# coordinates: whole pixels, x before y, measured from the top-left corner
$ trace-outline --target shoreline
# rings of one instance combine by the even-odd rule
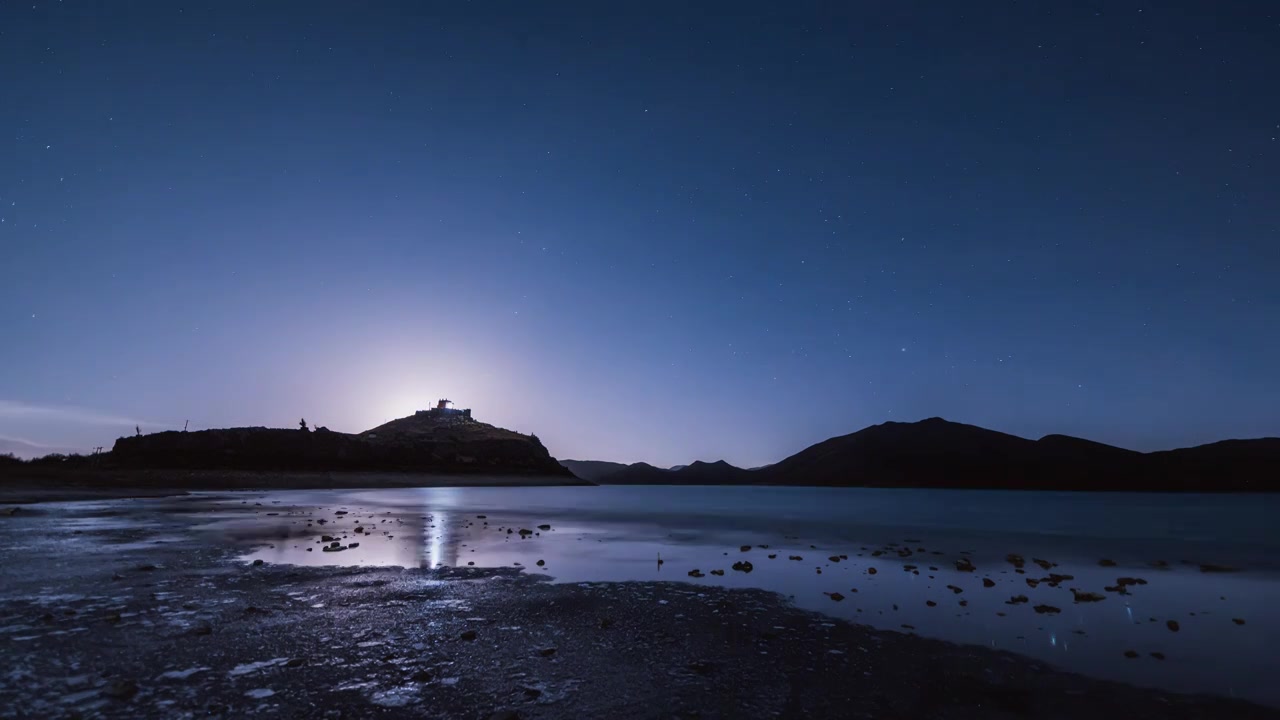
[[[83,500],[99,500],[170,496],[209,491],[262,491],[316,489],[364,489],[434,487],[564,487],[569,486],[592,487],[596,484],[572,476],[527,474],[437,474],[414,472],[182,470],[128,470],[112,469],[99,471],[52,472],[0,475],[0,505],[10,505]]]
[[[297,717],[438,717],[488,718],[515,711],[520,718],[816,717],[1280,718],[1280,709],[1220,697],[1171,693],[1071,674],[1024,655],[868,627],[800,608],[777,593],[666,581],[556,583],[516,568],[309,567],[241,562],[245,548],[222,536],[194,533],[182,538],[205,510],[228,511],[227,504],[191,497],[174,500],[167,513],[140,524],[83,524],[74,518],[131,517],[131,510],[0,517],[0,552],[25,560],[0,567],[0,650],[23,674],[0,677],[0,715],[7,717],[171,717],[175,715]],[[246,505],[246,516],[266,509]]]

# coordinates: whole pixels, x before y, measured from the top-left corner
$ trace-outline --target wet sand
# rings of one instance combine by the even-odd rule
[[[228,504],[209,498],[172,498],[167,514],[131,514],[128,504],[83,505],[75,523],[57,506],[39,506],[0,520],[0,654],[7,662],[0,680],[0,717],[458,717],[462,718],[867,717],[933,718],[1056,717],[1193,718],[1280,717],[1280,711],[1226,699],[1165,693],[1063,673],[1031,658],[858,625],[797,608],[775,593],[673,582],[555,583],[516,568],[356,568],[245,564],[239,542],[188,531],[203,513],[227,513]],[[243,514],[265,511],[246,503]]]

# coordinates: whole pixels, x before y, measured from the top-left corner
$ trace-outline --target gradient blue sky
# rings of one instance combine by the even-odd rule
[[[0,4],[0,438],[41,448],[109,446],[117,434],[165,428],[311,423],[356,432],[449,396],[487,422],[539,435],[555,456],[669,464],[723,458],[746,467],[775,461],[814,442],[882,421],[941,416],[1028,436],[1060,431],[1145,450],[1280,431],[1280,5],[1267,2],[540,3],[160,2],[37,2]]]

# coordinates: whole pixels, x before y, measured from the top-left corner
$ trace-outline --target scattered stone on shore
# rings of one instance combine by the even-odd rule
[[[936,607],[937,603],[936,602],[931,600],[927,600],[925,604],[926,604],[927,607]]]
[[[958,571],[967,572],[972,572],[976,570],[976,568],[968,558],[963,558],[960,560],[955,561],[955,566]]]
[[[1040,566],[1043,570],[1048,570],[1057,565],[1057,564],[1043,559],[1033,558],[1032,562]]]
[[[557,647],[547,647],[539,650],[539,655],[542,657],[550,657],[557,652]]]
[[[538,529],[543,531],[547,531],[551,530],[552,525],[548,524],[542,524],[537,526]]]
[[[537,560],[536,565],[540,567],[545,566],[545,560],[541,559]]]
[[[487,516],[482,514],[478,515],[476,515],[476,518],[479,519],[487,519]]]
[[[328,535],[322,535],[321,542],[331,542],[337,539],[332,536]]]
[[[1234,618],[1233,617],[1232,622],[1237,625],[1245,625],[1246,623],[1245,619],[1239,618]]]
[[[994,587],[996,583],[992,580],[988,578],[984,578],[982,582],[985,588],[989,588]]]
[[[353,542],[348,544],[347,548],[350,549],[356,548],[360,546],[360,543],[356,542]]]
[[[1139,653],[1133,650],[1127,650],[1123,652],[1125,657],[1131,659],[1135,659],[1139,657]]]
[[[127,700],[136,695],[139,690],[137,683],[131,679],[117,678],[110,681],[103,689],[103,694],[110,698],[118,700]]]
[[[842,601],[845,596],[838,592],[824,592],[824,594],[831,598],[834,601]]]
[[[876,568],[874,567],[870,567],[868,568],[867,569],[867,574],[874,575],[878,572]]]
[[[1013,565],[1016,568],[1020,569],[1024,567],[1025,561],[1023,557],[1017,554],[1010,553],[1006,557],[1006,561]]]
[[[522,528],[517,532],[523,537],[531,536],[534,532],[528,529]]]
[[[1150,655],[1153,658],[1159,660],[1164,660],[1166,656],[1160,652],[1151,652]]]
[[[693,672],[700,675],[707,675],[711,673],[715,670],[715,665],[709,661],[701,660],[696,660],[688,663],[686,667]]]
[[[1025,579],[1026,584],[1031,588],[1036,588],[1040,582],[1040,579],[1026,578]]]
[[[744,545],[740,546],[740,552],[746,552],[751,550],[753,546],[749,545]]]
[[[1168,629],[1173,632],[1177,632],[1181,629],[1179,623],[1175,620],[1169,620],[1165,623]]]
[[[698,569],[693,569],[687,573],[688,576],[696,578],[700,578],[706,576]]]
[[[841,557],[837,556],[831,556],[827,559],[831,562],[836,563],[840,562]]]
[[[777,554],[770,554],[766,557],[768,557],[768,559],[775,559],[777,556]]]
[[[1117,586],[1137,585],[1146,585],[1147,581],[1141,578],[1125,577],[1121,577],[1117,579]]]
[[[477,635],[474,630],[467,630],[460,633],[459,638],[465,641],[472,641],[476,639]]]
[[[1013,605],[1025,603],[1029,602],[1029,598],[1025,595],[1015,595],[1010,598],[1005,604]]]
[[[748,561],[741,561],[739,562],[735,562],[732,566],[732,570],[749,573],[753,570],[753,565]]]
[[[1106,596],[1092,592],[1082,592],[1074,588],[1070,588],[1073,595],[1074,601],[1078,603],[1083,602],[1096,602],[1104,600]]]
[[[1164,560],[1156,560],[1151,563],[1152,567],[1162,570],[1170,570],[1171,568],[1170,564]]]
[[[792,555],[787,559],[791,560],[796,561],[802,561],[804,557],[797,555]]]
[[[1033,607],[1033,610],[1038,614],[1056,614],[1061,612],[1060,608],[1045,604],[1041,604]]]
[[[1113,560],[1104,558],[1100,560],[1098,564],[1103,567],[1116,567],[1117,563]]]
[[[714,569],[709,572],[713,575],[722,576],[726,573],[723,569]]]
[[[946,588],[951,590],[955,594],[959,594],[963,592],[963,589],[957,586],[953,585],[947,585]]]
[[[252,565],[255,566],[260,566],[264,564],[264,560],[260,559],[257,559],[253,560]]]

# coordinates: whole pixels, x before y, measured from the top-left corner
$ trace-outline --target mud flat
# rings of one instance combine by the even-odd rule
[[[1066,673],[1026,656],[869,627],[799,608],[775,592],[680,582],[552,582],[521,567],[470,567],[464,553],[449,567],[314,567],[245,561],[245,546],[233,536],[198,531],[205,515],[300,515],[314,509],[192,497],[77,505],[77,510],[38,505],[0,520],[0,627],[0,717],[308,717],[609,718],[818,717],[1275,718],[1280,711],[1237,700],[1162,692]],[[373,514],[342,543],[383,541],[367,529],[382,524]],[[277,541],[318,540],[325,530],[314,513],[313,527]],[[335,508],[324,508],[325,525],[354,524]],[[166,512],[133,508],[141,503],[165,503]],[[489,522],[472,514],[467,524]]]

